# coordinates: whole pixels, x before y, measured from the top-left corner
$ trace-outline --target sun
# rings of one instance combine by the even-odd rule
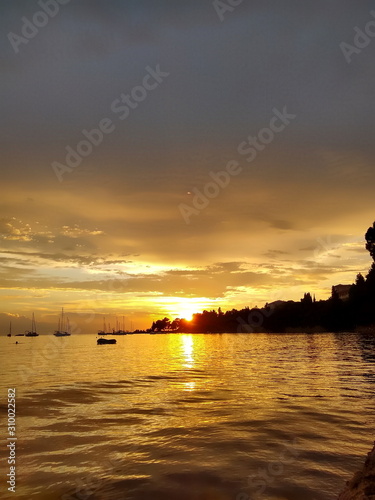
[[[193,318],[193,314],[195,314],[197,312],[195,304],[188,304],[190,303],[181,305],[179,316],[182,319],[184,319],[190,322]]]
[[[185,321],[191,322],[193,319],[193,314],[195,313],[186,312],[188,313],[183,313],[181,314],[181,318],[187,320]]]
[[[166,300],[167,304],[168,302],[169,315],[174,318],[184,319],[187,321],[192,321],[194,314],[199,312],[203,310],[206,306],[206,301],[199,298],[188,298],[172,297]]]
[[[158,298],[159,306],[163,312],[159,313],[173,319],[177,318],[184,319],[187,321],[193,321],[193,314],[199,313],[206,309],[207,310],[215,308],[215,303],[211,300],[204,297],[183,297],[170,296],[166,297],[162,297]]]

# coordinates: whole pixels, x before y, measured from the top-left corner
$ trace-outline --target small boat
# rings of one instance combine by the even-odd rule
[[[116,344],[116,339],[108,339],[100,338],[98,339],[97,340],[97,345],[110,344]]]
[[[23,333],[19,333],[21,334],[17,334],[14,336],[25,336],[25,334]]]
[[[59,337],[63,337],[70,336],[71,334],[70,330],[69,319],[67,318],[65,322],[64,313],[64,309],[62,308],[61,316],[58,321],[58,327],[56,331],[54,332],[54,336]],[[66,330],[63,329],[66,327]]]
[[[34,314],[33,312],[32,319],[32,323],[31,330],[26,332],[25,335],[27,337],[36,337],[40,335],[36,332],[36,323]]]
[[[11,331],[12,331],[11,323],[10,321],[9,334],[8,332],[7,337],[11,337],[12,335]]]

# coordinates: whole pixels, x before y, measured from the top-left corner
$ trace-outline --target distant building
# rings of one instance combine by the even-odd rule
[[[332,287],[340,299],[344,301],[349,299],[349,293],[352,286],[353,285],[344,285],[340,284]]]

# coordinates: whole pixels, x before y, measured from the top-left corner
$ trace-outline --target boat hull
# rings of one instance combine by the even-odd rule
[[[97,340],[97,344],[99,345],[110,344],[115,344],[117,343],[116,339],[103,339],[101,338]]]

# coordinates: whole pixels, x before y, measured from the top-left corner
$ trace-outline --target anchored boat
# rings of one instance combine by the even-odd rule
[[[58,321],[58,327],[54,334],[57,337],[64,337],[69,336],[71,335],[70,328],[69,319],[64,317],[64,309],[62,308],[61,316],[60,317]]]
[[[107,339],[101,338],[97,339],[97,345],[110,344],[116,344],[116,339]]]
[[[36,332],[36,323],[34,313],[32,315],[32,321],[31,330],[26,332],[25,331],[25,336],[28,337],[36,337],[40,335]]]

